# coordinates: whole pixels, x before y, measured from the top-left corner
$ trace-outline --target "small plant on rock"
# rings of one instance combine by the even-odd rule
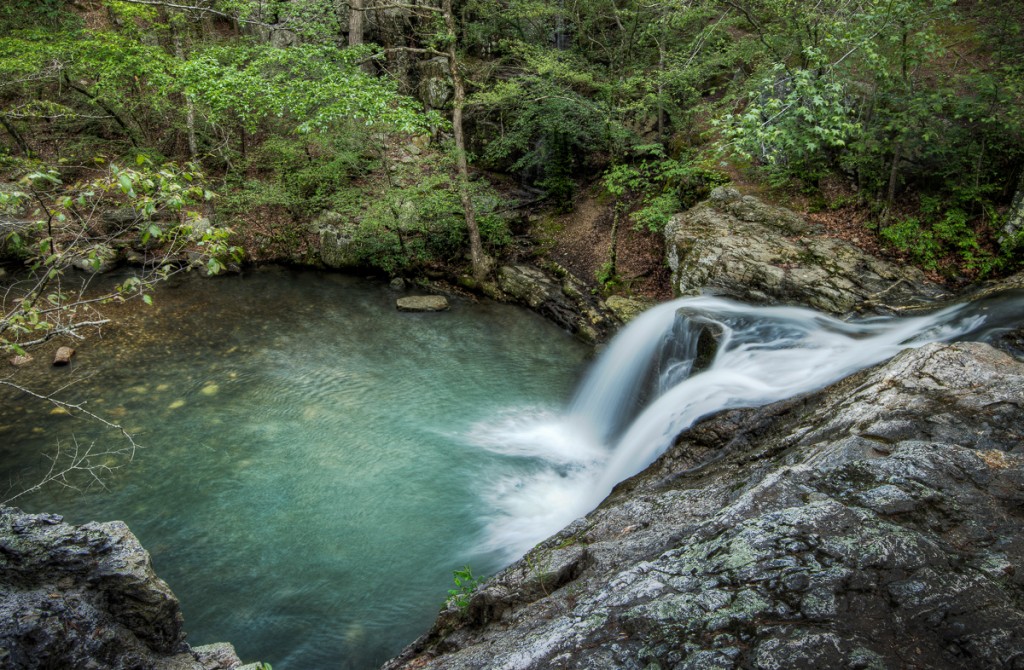
[[[456,588],[448,589],[449,596],[445,603],[446,606],[455,605],[461,610],[465,610],[468,608],[471,596],[481,582],[478,578],[474,577],[469,566],[464,566],[462,569],[453,571],[454,584]]]

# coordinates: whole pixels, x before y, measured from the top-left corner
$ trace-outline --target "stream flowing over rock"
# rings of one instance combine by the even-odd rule
[[[719,187],[714,190],[708,200],[675,217],[666,228],[665,234],[674,291],[680,296],[695,295],[706,292],[759,304],[803,304],[834,314],[857,312],[898,312],[924,307],[948,296],[940,286],[927,280],[919,269],[907,266],[899,266],[872,256],[846,242],[813,234],[812,225],[790,210],[766,204],[753,196],[742,196],[735,188]]]
[[[228,643],[192,648],[185,642],[180,604],[166,583],[155,575],[148,554],[123,522],[92,523],[76,526],[65,523],[59,515],[24,513],[14,508],[0,507],[0,667],[15,669],[54,668],[205,670],[233,670],[243,665]]]
[[[452,604],[425,635],[385,668],[636,668],[1024,668],[1024,364],[984,343],[932,344],[905,351],[887,363],[852,376],[823,391],[759,408],[724,412],[694,426],[646,471],[624,483],[596,510],[543,543],[477,590],[464,610]]]

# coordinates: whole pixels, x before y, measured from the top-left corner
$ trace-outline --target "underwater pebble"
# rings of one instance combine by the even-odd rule
[[[209,396],[216,395],[219,391],[219,386],[214,383],[209,383],[202,388],[200,392],[204,395]]]
[[[168,407],[168,409],[176,409],[182,407],[186,404],[184,400],[179,399],[171,403]]]

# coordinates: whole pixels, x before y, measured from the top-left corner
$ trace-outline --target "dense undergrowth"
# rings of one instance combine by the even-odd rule
[[[461,105],[475,178],[470,189],[486,250],[497,256],[510,241],[509,189],[491,186],[494,174],[543,196],[544,207],[569,210],[581,185],[597,186],[618,224],[658,233],[671,214],[700,200],[712,187],[734,178],[841,213],[856,211],[879,243],[932,271],[971,279],[1018,270],[1024,245],[1024,7],[1014,0],[829,0],[813,3],[794,0],[462,0],[386,8],[384,0],[363,0],[361,13],[336,0],[196,0],[166,4],[155,0],[12,0],[0,8],[0,161],[6,184],[9,216],[39,222],[63,194],[60,188],[38,189],[30,175],[55,174],[65,186],[87,184],[111,165],[186,165],[218,198],[184,208],[232,231],[253,258],[284,256],[308,243],[310,222],[326,215],[349,231],[360,261],[389,273],[412,272],[437,264],[461,266],[468,241],[450,137],[452,104]],[[458,103],[443,59],[452,40],[469,99]],[[616,257],[612,248],[600,279],[614,286]],[[6,234],[5,255],[26,253]]]

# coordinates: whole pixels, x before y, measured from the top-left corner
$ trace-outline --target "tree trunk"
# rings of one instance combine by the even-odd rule
[[[349,5],[348,42],[349,47],[364,44],[364,22],[365,0],[350,0]]]
[[[886,206],[887,210],[893,206],[895,198],[898,183],[899,167],[899,163],[902,157],[902,140],[895,146],[890,168],[890,173],[888,182]]]
[[[0,116],[0,124],[15,142],[21,151],[26,157],[30,155],[30,150],[27,144],[20,134],[12,125],[8,123],[6,119]]]
[[[190,160],[195,161],[198,156],[198,144],[196,134],[196,127],[195,106],[193,101],[188,95],[183,93],[182,96],[184,100],[186,113],[186,126],[187,138]],[[176,29],[172,27],[175,56],[181,63],[186,60],[179,33]]]
[[[1022,233],[1024,230],[1024,171],[1022,171],[1015,194],[1002,231],[1005,240],[1011,240]]]
[[[75,84],[70,78],[66,71],[63,74],[64,82],[73,90],[79,93],[98,106],[112,118],[123,130],[134,147],[138,147],[139,143],[133,131],[121,117],[113,109],[97,96],[90,93],[84,88]]]
[[[459,192],[469,236],[473,276],[477,282],[482,282],[488,274],[488,261],[483,251],[479,229],[471,196],[463,124],[463,111],[465,103],[465,89],[459,66],[456,49],[457,32],[452,7],[452,0],[443,0],[442,8],[448,40],[447,49],[447,57],[454,88],[453,115],[452,119]]]

